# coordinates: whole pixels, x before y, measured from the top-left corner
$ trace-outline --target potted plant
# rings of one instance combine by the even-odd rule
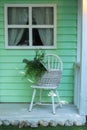
[[[44,58],[45,54],[44,50],[36,50],[36,53],[33,59],[34,60],[23,59],[23,63],[25,63],[25,76],[27,77],[28,81],[32,82],[33,83],[38,81],[41,77],[44,72],[47,71],[44,65]]]

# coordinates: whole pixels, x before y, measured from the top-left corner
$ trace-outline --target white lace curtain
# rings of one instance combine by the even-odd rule
[[[44,8],[40,7],[38,8],[33,8],[33,12],[32,13],[33,19],[34,19],[36,24],[41,25],[53,25],[53,12],[52,8],[46,7],[42,7]],[[47,46],[52,45],[53,41],[52,32],[53,34],[53,29],[47,28],[38,28],[39,34],[41,39],[43,43],[43,45],[49,45]]]
[[[26,8],[19,8],[11,7],[13,8],[9,8],[8,13],[8,24],[11,25],[26,25],[26,24],[28,20],[28,9]],[[8,31],[9,36],[8,41],[9,45],[17,45],[20,40],[22,37],[24,30],[24,28],[12,28],[8,30],[9,32]]]

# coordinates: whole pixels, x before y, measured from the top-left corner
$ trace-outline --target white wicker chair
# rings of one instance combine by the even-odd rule
[[[53,114],[55,114],[55,104],[54,97],[57,97],[58,101],[58,105],[62,106],[62,104],[61,104],[58,92],[58,88],[62,77],[63,65],[63,63],[61,59],[58,55],[54,54],[47,54],[44,59],[45,63],[45,67],[47,68],[47,72],[45,72],[41,78],[41,79],[36,85],[30,86],[34,89],[33,92],[32,99],[29,107],[29,111],[31,111],[33,106],[34,100],[36,95],[36,91],[39,90],[40,90],[40,98],[39,100],[41,105],[42,94],[42,90],[49,90],[50,92],[50,94],[52,102],[52,106]]]

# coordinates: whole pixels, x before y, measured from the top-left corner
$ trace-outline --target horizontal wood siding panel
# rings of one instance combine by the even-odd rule
[[[45,3],[49,4],[52,3],[56,3],[57,7],[57,19],[56,17],[57,25],[57,48],[52,50],[45,50],[47,54],[48,53],[54,53],[59,55],[62,59],[64,64],[63,77],[59,88],[59,92],[61,99],[62,100],[66,102],[73,102],[74,96],[74,64],[76,60],[77,50],[77,8],[78,10],[77,4],[77,0],[43,0],[45,1],[39,0],[0,0],[0,102],[28,102],[31,100],[32,90],[26,78],[25,79],[21,72],[24,71],[24,63],[22,63],[22,62],[24,58],[31,59],[34,57],[35,51],[36,50],[31,50],[9,49],[5,49],[5,37],[4,33],[5,29],[4,22],[4,7],[5,3],[18,4],[36,4]],[[44,101],[50,101],[48,97],[44,95]],[[38,94],[37,97],[38,99]]]
[[[25,84],[25,82],[23,83],[13,83],[15,84],[11,83],[3,83],[0,88],[4,90],[30,90],[31,89],[27,81]],[[73,88],[73,83],[69,84],[70,83],[66,84],[68,83],[61,83],[60,88],[59,86],[59,90],[63,91],[61,90],[66,91],[67,91],[67,88],[69,92],[71,90],[72,92]]]
[[[68,21],[73,20],[77,20],[77,14],[71,13],[73,14],[69,13],[71,14],[68,13],[64,14],[60,14],[58,11],[58,20],[70,20]],[[67,6],[67,8],[68,8],[68,7]]]
[[[17,56],[19,56],[19,58],[21,60],[20,62],[22,62],[23,58],[22,56],[24,56],[27,57],[28,59],[30,59],[29,57],[27,57],[27,54],[25,53],[24,55],[23,54],[21,54],[21,52],[19,52],[15,54],[16,51],[14,52],[5,51],[5,53],[3,54],[4,56],[2,56],[2,58],[1,58],[1,62],[6,61],[6,58],[7,60],[11,60],[11,57],[13,59],[14,56],[14,61],[18,60],[18,57]],[[72,56],[76,55],[76,49],[75,48],[73,50],[71,48],[66,50],[65,49],[60,49],[60,50],[55,51],[55,53],[59,53],[60,55],[64,55],[65,56],[65,55],[68,56],[71,53]],[[3,53],[1,52],[1,53]],[[72,52],[72,53],[71,52]],[[11,56],[10,55],[11,55]],[[9,56],[10,56],[10,57]],[[33,57],[33,56],[32,56]]]
[[[13,76],[14,77],[23,77],[22,74],[23,71],[24,73],[24,70],[18,70],[18,68],[13,69],[15,70],[11,69],[13,70],[10,69],[6,70],[0,70],[0,78],[5,76],[6,78],[6,76],[8,77],[12,76],[11,77]],[[67,68],[65,68],[63,74],[63,76],[73,76],[74,74],[72,73],[74,73],[71,69]]]
[[[4,63],[8,63],[9,62],[9,63],[22,63],[23,64],[22,62],[24,58],[26,58],[29,59],[29,57],[28,56],[26,56],[25,57],[23,56],[23,57],[22,56],[21,57],[19,56],[19,57],[14,57],[14,56],[13,57],[9,57],[9,56],[8,57],[1,57],[1,60],[0,61],[2,63],[4,62]],[[75,62],[76,58],[75,56],[72,56],[72,53],[71,52],[69,56],[66,56],[62,53],[62,55],[60,55],[62,57],[62,59],[64,62],[71,62],[72,63],[72,62]],[[63,56],[62,55],[63,55]]]
[[[6,95],[2,96],[1,97],[0,101],[3,102],[17,102],[15,103],[20,102],[30,102],[31,101],[29,97],[29,96],[24,95],[26,96],[4,96]],[[69,96],[62,96],[61,99],[63,101],[66,103],[69,103],[67,102],[72,103],[73,99],[73,97],[71,96],[67,97]],[[48,98],[44,98],[44,101],[46,101],[47,99]],[[48,100],[49,101],[49,98]]]
[[[0,77],[0,83],[20,83],[27,82],[27,79],[25,78],[22,77],[24,76],[19,77],[15,76],[9,76],[5,77],[7,76],[2,77],[4,76]],[[75,82],[73,81],[73,77],[67,76],[68,77],[64,76],[63,75],[62,82],[63,83],[68,83],[66,82],[71,83]]]
[[[11,70],[15,71],[16,69],[17,73],[19,73],[21,69],[24,70],[24,68],[25,64],[19,63],[10,63],[12,64],[8,63],[0,63],[0,71],[3,72],[4,70],[7,71]],[[69,63],[65,62],[64,65],[64,70],[66,69],[70,69],[73,70],[70,68],[74,66],[74,63]],[[64,73],[64,72],[63,71],[63,73]]]

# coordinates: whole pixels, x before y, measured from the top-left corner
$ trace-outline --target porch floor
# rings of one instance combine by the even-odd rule
[[[65,104],[61,107],[63,108],[58,108],[56,109],[56,113],[57,114],[53,115],[51,106],[50,105],[40,106],[34,106],[31,112],[28,111],[28,104],[23,103],[25,104],[18,103],[14,104],[10,103],[1,103],[0,106],[0,121],[8,120],[9,122],[13,121],[17,121],[18,120],[19,122],[22,121],[34,122],[38,123],[38,122],[43,120],[44,121],[50,123],[48,122],[53,121],[57,123],[57,124],[64,125],[81,125],[85,124],[86,120],[85,116],[83,116],[79,115],[77,108],[72,104]]]

